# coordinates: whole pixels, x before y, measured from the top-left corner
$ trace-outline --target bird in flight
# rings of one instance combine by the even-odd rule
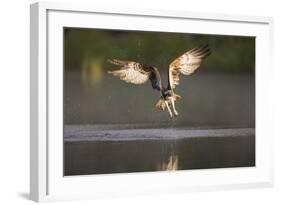
[[[161,77],[159,72],[156,67],[132,61],[125,61],[116,59],[108,60],[111,63],[122,67],[112,71],[108,71],[108,73],[118,77],[125,82],[134,84],[139,85],[144,83],[150,80],[153,89],[159,91],[160,95],[160,100],[155,104],[156,108],[163,111],[167,110],[171,118],[178,116],[178,112],[176,111],[175,104],[177,100],[181,99],[180,95],[175,94],[174,89],[178,84],[179,86],[180,74],[189,75],[193,73],[201,64],[204,59],[211,53],[208,45],[207,45],[194,48],[186,52],[177,58],[169,65],[168,74],[168,83],[167,88],[163,87]]]

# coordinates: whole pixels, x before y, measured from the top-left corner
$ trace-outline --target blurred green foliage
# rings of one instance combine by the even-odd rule
[[[212,54],[206,60],[203,72],[210,72],[214,71],[221,72],[227,72],[236,73],[234,72],[254,73],[255,67],[255,37],[230,36],[175,33],[147,32],[141,31],[120,31],[91,29],[65,28],[64,33],[64,43],[65,69],[77,70],[82,69],[85,64],[93,64],[93,61],[100,63],[102,68],[111,68],[110,64],[105,61],[109,58],[115,58],[136,61],[148,64],[155,66],[159,69],[167,69],[168,65],[176,58],[191,48],[204,44],[209,44]]]

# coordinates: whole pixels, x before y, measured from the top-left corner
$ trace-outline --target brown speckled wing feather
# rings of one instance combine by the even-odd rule
[[[192,49],[182,55],[173,61],[169,66],[169,86],[167,86],[171,89],[173,89],[177,86],[175,85],[179,85],[179,80],[180,74],[187,75],[189,75],[193,73],[201,64],[204,58],[206,58],[209,54],[210,56],[210,49],[207,44],[204,46],[200,46]]]
[[[157,68],[147,65],[132,61],[126,61],[115,59],[111,59],[113,60],[108,60],[111,64],[115,64],[116,65],[121,66],[121,68],[112,71],[108,71],[108,73],[118,77],[122,80],[128,83],[130,83],[138,85],[142,84],[150,80],[153,88],[159,90],[163,89],[162,88],[161,78]]]

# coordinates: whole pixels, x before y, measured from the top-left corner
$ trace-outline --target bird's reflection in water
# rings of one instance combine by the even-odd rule
[[[162,171],[171,171],[178,170],[179,159],[178,155],[176,151],[177,151],[177,145],[176,141],[172,141],[174,142],[170,142],[168,145],[166,144],[165,143],[163,147],[162,145],[162,159],[157,168],[157,170]]]
[[[178,170],[178,155],[173,155],[173,154],[169,156],[167,160],[163,161],[159,166],[159,169],[157,170],[162,171],[171,171]]]

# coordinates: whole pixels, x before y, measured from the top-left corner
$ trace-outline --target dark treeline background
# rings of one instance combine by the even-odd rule
[[[117,31],[105,30],[83,29],[70,29],[65,29],[65,65],[67,69],[80,69],[92,60],[101,67],[107,66],[106,61],[107,58],[116,58],[133,60],[153,65],[159,68],[167,68],[168,64],[173,60],[191,48],[204,44],[209,44],[212,50],[212,56],[208,61],[208,69],[202,69],[202,72],[214,71],[225,72],[244,72],[249,73],[255,71],[255,37],[239,37],[216,35],[208,35],[173,33],[141,32],[143,31]]]

